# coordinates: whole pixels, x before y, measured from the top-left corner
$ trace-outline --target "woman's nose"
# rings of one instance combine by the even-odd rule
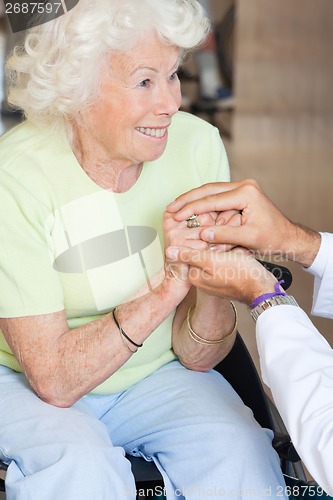
[[[181,96],[180,85],[174,86],[166,85],[164,88],[159,90],[155,106],[155,110],[157,114],[161,114],[172,115],[177,112],[181,104]]]

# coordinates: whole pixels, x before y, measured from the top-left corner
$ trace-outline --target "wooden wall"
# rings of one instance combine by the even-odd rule
[[[227,144],[233,180],[251,177],[257,179],[274,202],[292,219],[319,230],[333,232],[333,0],[237,0],[237,9],[235,63],[235,86],[236,108],[233,115],[233,140]],[[292,265],[295,280],[291,290],[306,311],[310,313],[312,297],[312,278],[297,267]],[[314,319],[315,323],[333,346],[333,321]],[[244,312],[244,329],[252,329],[247,316]],[[252,336],[249,342],[255,344]]]
[[[324,115],[333,111],[332,86],[333,78],[333,1],[326,0],[237,0],[238,16],[237,22],[238,38],[238,49],[236,55],[236,71],[237,75],[236,90],[238,97],[239,113],[259,113],[285,115],[293,113],[307,113]]]

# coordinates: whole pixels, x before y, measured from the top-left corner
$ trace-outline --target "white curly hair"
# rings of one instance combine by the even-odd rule
[[[81,110],[92,104],[98,98],[101,70],[107,55],[114,51],[127,51],[148,31],[153,31],[166,43],[178,47],[183,55],[203,42],[210,29],[210,22],[199,2],[194,0],[80,0],[77,6],[59,18],[31,29],[27,33],[24,43],[16,48],[6,63],[6,71],[8,86],[8,102],[14,107],[22,110],[27,119],[39,126],[54,126],[71,122]]]

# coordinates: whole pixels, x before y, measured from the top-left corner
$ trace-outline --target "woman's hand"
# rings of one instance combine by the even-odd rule
[[[172,213],[164,212],[163,224],[165,243],[165,248],[172,246],[185,246],[195,250],[203,251],[208,249],[208,243],[200,239],[200,232],[203,227],[215,226],[215,224],[217,213],[211,213],[201,214],[197,219],[200,224],[200,227],[188,228],[186,220],[179,222],[175,221]],[[189,287],[191,286],[188,280],[188,266],[185,264],[172,262],[166,259],[165,264],[165,271],[167,275],[175,279],[183,284],[187,284]]]

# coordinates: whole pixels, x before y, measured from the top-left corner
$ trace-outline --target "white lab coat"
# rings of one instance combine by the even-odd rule
[[[295,447],[312,476],[328,494],[333,495],[333,350],[301,308],[290,305],[282,305],[268,309],[258,318],[256,332],[262,375],[265,382],[270,388],[277,407],[283,419]],[[314,297],[312,314],[333,319],[333,234],[322,233],[321,247],[313,264],[306,270],[315,276]]]

